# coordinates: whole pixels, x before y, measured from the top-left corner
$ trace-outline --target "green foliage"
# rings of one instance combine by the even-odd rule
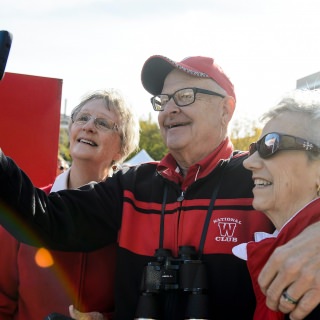
[[[69,164],[72,161],[69,150],[69,138],[68,129],[62,128],[60,128],[59,143],[59,153]]]
[[[151,115],[148,120],[140,120],[140,128],[141,128],[139,148],[141,149],[145,149],[152,158],[156,160],[161,160],[168,151],[168,150],[164,144],[163,139],[162,139],[158,125],[156,122],[152,121]]]
[[[240,120],[234,122],[232,126],[230,128],[230,137],[236,151],[237,150],[242,150],[247,151],[251,143],[256,141],[259,139],[262,129],[257,125],[256,121],[245,119]]]

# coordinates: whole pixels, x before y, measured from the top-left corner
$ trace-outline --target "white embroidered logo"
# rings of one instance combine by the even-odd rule
[[[225,217],[227,218],[221,218],[215,219],[214,218],[213,223],[218,225],[220,236],[216,236],[214,240],[221,242],[237,242],[238,240],[234,235],[237,225],[240,225],[241,223],[242,222],[237,219],[233,218],[229,218]]]
[[[235,223],[231,223],[219,222],[218,225],[220,231],[220,235],[223,236],[231,237],[233,236],[236,225]]]

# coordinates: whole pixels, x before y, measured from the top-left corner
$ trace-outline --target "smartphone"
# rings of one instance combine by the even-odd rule
[[[47,316],[44,320],[74,320],[73,318],[66,316],[63,315],[58,313],[51,313],[51,314]]]
[[[12,35],[10,32],[3,30],[1,31],[0,32],[0,79],[1,81],[4,75],[5,71],[5,69],[6,65],[10,50],[12,42]]]

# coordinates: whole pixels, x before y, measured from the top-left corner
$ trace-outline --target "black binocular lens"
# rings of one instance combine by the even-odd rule
[[[210,319],[209,310],[208,308],[209,304],[209,300],[208,295],[204,294],[200,292],[192,292],[189,296],[185,312],[185,318],[183,319]]]
[[[155,320],[160,319],[161,312],[159,304],[158,298],[155,294],[143,292],[140,297],[139,300],[136,312],[136,317],[133,319],[138,320],[147,320],[145,319],[151,320]]]

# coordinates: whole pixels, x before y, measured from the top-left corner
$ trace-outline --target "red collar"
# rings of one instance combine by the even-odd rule
[[[217,165],[222,159],[228,159],[231,155],[233,151],[233,146],[229,138],[226,138],[213,152],[203,159],[193,165],[189,167],[188,172],[186,177],[183,176],[179,167],[176,161],[171,154],[167,154],[159,163],[157,167],[158,172],[163,176],[168,179],[178,184],[181,184],[182,189],[184,190],[192,183],[200,178],[204,177],[210,173]]]

